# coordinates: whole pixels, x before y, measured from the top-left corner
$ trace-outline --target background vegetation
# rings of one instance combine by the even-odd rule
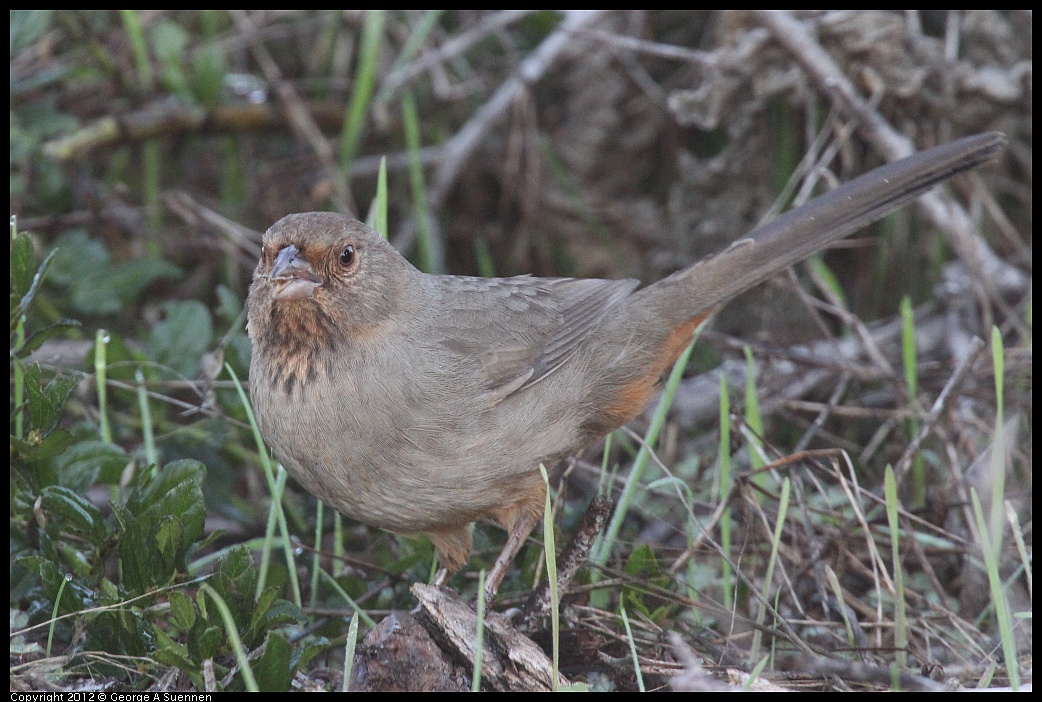
[[[368,216],[384,158],[390,240],[424,270],[460,274],[637,277],[650,282],[725,245],[774,212],[893,157],[902,136],[917,149],[994,128],[1010,139],[1001,162],[951,184],[930,207],[908,207],[866,235],[728,306],[702,337],[642,475],[630,469],[649,421],[617,433],[606,453],[594,446],[552,478],[558,546],[563,545],[593,493],[635,495],[563,597],[559,632],[544,617],[520,626],[549,653],[557,640],[562,674],[606,689],[709,689],[721,680],[820,689],[1016,685],[1031,668],[1031,16],[1029,12],[824,12],[809,14],[642,11],[11,11],[11,689],[326,689],[343,687],[350,614],[362,619],[358,654],[373,670],[385,650],[374,622],[417,605],[409,586],[431,575],[431,545],[338,520],[271,465],[252,428],[244,393],[250,354],[242,308],[263,230],[286,213],[327,209]],[[449,584],[467,595],[498,552],[503,534],[479,524],[473,563]],[[543,549],[530,544],[496,606],[518,603],[543,576]],[[469,689],[475,662],[439,646],[451,673]],[[374,675],[356,687],[394,687]]]

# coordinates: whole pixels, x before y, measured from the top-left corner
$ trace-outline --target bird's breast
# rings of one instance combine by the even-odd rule
[[[419,343],[398,345],[394,351],[349,344],[338,347],[336,362],[328,363],[319,356],[316,364],[298,369],[299,382],[286,383],[262,353],[251,367],[251,387],[256,377],[255,412],[264,438],[287,469],[305,488],[339,511],[355,519],[399,533],[423,532],[467,523],[488,516],[520,499],[518,486],[538,478],[538,467],[578,448],[581,417],[569,403],[547,402],[542,396],[520,393],[498,402],[473,366],[450,353]]]

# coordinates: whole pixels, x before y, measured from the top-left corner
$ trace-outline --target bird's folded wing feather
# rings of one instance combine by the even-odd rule
[[[453,302],[456,333],[447,335],[440,343],[447,349],[479,363],[492,400],[497,402],[544,379],[565,364],[605,317],[638,287],[639,281],[631,279],[617,280],[554,278],[517,277],[496,279],[455,278]]]

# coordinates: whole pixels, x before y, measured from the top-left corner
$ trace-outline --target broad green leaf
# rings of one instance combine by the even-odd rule
[[[216,625],[200,620],[188,638],[188,650],[192,660],[201,662],[214,657],[218,652],[225,637],[222,628]]]
[[[231,550],[219,560],[210,584],[228,606],[240,632],[245,631],[254,614],[255,605],[253,601],[258,574],[251,555],[246,547],[238,547]],[[256,642],[243,642],[248,646]]]
[[[74,230],[59,238],[54,263],[49,276],[53,282],[69,289],[72,304],[78,310],[85,313],[116,313],[121,311],[129,304],[138,302],[141,292],[158,278],[178,278],[181,274],[180,269],[165,260],[153,258],[139,258],[120,264],[112,262],[111,255],[101,242],[93,240],[83,230]]]
[[[106,529],[101,511],[85,498],[69,489],[61,486],[51,486],[41,491],[39,509],[46,518],[50,534],[68,534],[85,538],[96,548],[100,549],[106,539]]]
[[[196,610],[192,599],[182,592],[175,590],[169,594],[168,599],[171,609],[171,613],[174,623],[184,631],[188,631],[195,625],[196,619]]]
[[[26,403],[25,410],[28,421],[27,430],[36,431],[42,436],[49,434],[57,425],[61,417],[65,402],[77,384],[77,379],[68,375],[58,375],[51,379],[45,386],[41,386],[41,372],[39,364],[32,364],[25,370],[24,381]]]
[[[167,19],[160,19],[153,28],[150,34],[152,42],[153,50],[161,65],[161,75],[163,86],[183,100],[187,100],[191,98],[188,86],[188,81],[183,64],[189,39],[187,32],[177,22]]]
[[[210,314],[206,307],[197,301],[185,301],[181,302],[168,302],[163,305],[164,319],[153,326],[148,342],[150,357],[157,362],[170,368],[182,377],[195,377],[201,355],[211,347],[213,336],[213,327]]]
[[[189,79],[191,90],[197,101],[206,107],[213,108],[219,105],[225,76],[228,70],[227,64],[223,50],[215,41],[198,48],[193,54],[191,74]]]
[[[37,436],[30,436],[28,440],[19,440],[11,437],[10,443],[13,454],[11,461],[31,464],[46,461],[62,454],[75,442],[76,438],[66,430],[59,427],[41,439]],[[48,471],[44,477],[41,471],[34,466],[33,477],[37,486],[41,487],[48,484],[54,484],[61,481],[53,471]]]
[[[124,586],[135,592],[143,592],[154,586],[166,585],[177,574],[187,571],[185,559],[189,551],[202,538],[204,529],[205,507],[201,486],[206,470],[198,461],[182,460],[169,463],[159,471],[142,473],[137,477],[143,485],[132,491],[124,507],[113,507],[123,529],[118,550],[123,560]]]
[[[126,608],[121,610],[103,612],[93,619],[87,630],[87,640],[84,646],[85,650],[103,651],[112,655],[125,655],[142,657],[150,654],[154,648],[154,635],[151,626],[145,621],[136,609]],[[113,667],[108,670],[109,675],[117,674],[117,670]]]
[[[24,343],[16,348],[12,348],[12,354],[19,358],[24,358],[40,347],[47,340],[61,333],[72,329],[82,327],[81,323],[75,320],[63,319],[36,330],[29,334]]]
[[[122,569],[122,586],[131,596],[142,594],[152,589],[154,584],[166,584],[172,574],[162,569],[162,562],[154,541],[153,532],[147,519],[140,519],[130,511],[115,505],[113,508],[121,527],[120,539],[117,551]]]
[[[58,477],[59,484],[82,491],[99,481],[105,484],[118,484],[121,475],[131,459],[121,446],[99,440],[78,441],[56,459],[54,464]]]
[[[260,690],[267,692],[289,692],[294,670],[292,663],[292,649],[285,637],[278,633],[269,631],[265,639],[263,652],[253,665],[253,669]]]
[[[197,663],[190,658],[187,646],[180,644],[163,631],[161,627],[154,627],[157,647],[150,656],[157,662],[187,671],[197,668]]]
[[[21,299],[29,290],[36,274],[35,255],[31,237],[23,232],[17,232],[12,239],[10,249],[10,287],[12,310],[17,306]]]

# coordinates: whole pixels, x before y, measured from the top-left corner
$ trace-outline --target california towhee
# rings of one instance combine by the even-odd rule
[[[938,183],[993,157],[1005,142],[1001,134],[989,133],[943,145],[879,168],[781,216],[724,250],[639,291],[639,281],[522,277],[492,279],[422,274],[365,224],[336,213],[308,213],[285,216],[267,231],[248,298],[248,330],[253,346],[249,385],[259,427],[280,461],[304,487],[347,516],[399,534],[427,533],[437,550],[443,577],[468,561],[472,543],[468,525],[478,519],[493,519],[509,530],[508,540],[486,583],[491,598],[517,552],[542,514],[546,490],[537,466],[551,465],[634,418],[655,394],[659,379],[690,342],[694,328],[722,303],[824,247],[883,216]]]

